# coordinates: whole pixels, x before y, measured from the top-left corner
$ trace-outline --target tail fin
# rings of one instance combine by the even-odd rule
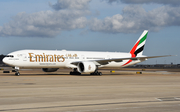
[[[133,47],[130,52],[132,56],[132,57],[141,56],[142,55],[146,40],[148,32],[148,30],[144,30],[144,31],[139,38]]]

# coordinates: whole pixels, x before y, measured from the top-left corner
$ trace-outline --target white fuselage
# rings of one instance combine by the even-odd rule
[[[45,72],[52,72],[56,71],[60,68],[72,68],[74,72],[70,72],[70,74],[74,74],[89,73],[93,75],[102,75],[102,73],[97,71],[99,67],[124,67],[139,63],[148,59],[151,58],[166,57],[170,55],[162,56],[149,56],[149,57],[142,55],[146,40],[148,32],[149,31],[145,30],[144,31],[139,38],[132,48],[129,53],[115,52],[100,52],[80,51],[72,51],[60,50],[62,51],[56,50],[21,50],[13,52],[7,55],[3,60],[3,62],[11,66],[13,66],[16,72],[15,75],[19,75],[21,74],[17,71],[21,68],[41,68]]]
[[[130,53],[112,52],[98,52],[80,51],[72,51],[60,50],[62,51],[56,50],[18,50],[20,51],[16,51],[9,54],[8,55],[14,57],[5,57],[2,61],[11,66],[23,68],[58,68],[65,67],[70,68],[74,68],[78,67],[70,63],[74,62],[82,62],[97,60],[112,59],[123,58],[127,58],[127,57],[131,58],[131,54]],[[130,63],[126,65],[123,65],[129,61],[130,60],[124,60],[121,62],[114,62],[114,61],[107,63],[109,64],[98,66],[101,67],[123,67],[135,64],[141,62],[140,60],[133,61]]]

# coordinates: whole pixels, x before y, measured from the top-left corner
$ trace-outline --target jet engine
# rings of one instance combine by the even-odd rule
[[[41,69],[45,72],[54,72],[58,70],[60,68],[43,68]]]
[[[82,73],[83,72],[93,72],[97,69],[96,65],[92,62],[80,62],[80,64],[79,62],[77,66],[78,72]]]

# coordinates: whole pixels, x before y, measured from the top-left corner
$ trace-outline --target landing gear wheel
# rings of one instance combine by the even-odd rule
[[[98,72],[98,75],[101,76],[103,74],[100,72]]]
[[[96,69],[93,73],[90,73],[90,75],[97,75],[101,76],[103,74],[100,72],[98,72],[98,65]]]
[[[81,75],[81,73],[79,72],[72,72],[71,70],[70,75]]]
[[[75,71],[72,72],[71,70],[70,75],[81,75],[81,73],[77,71],[77,68],[72,69]]]
[[[16,72],[15,75],[18,76],[21,74],[18,72]]]
[[[90,75],[97,75],[101,76],[103,74],[101,72],[97,72],[97,71],[93,73],[90,73]]]

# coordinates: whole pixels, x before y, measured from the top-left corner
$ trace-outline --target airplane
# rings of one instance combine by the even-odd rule
[[[54,72],[58,70],[60,68],[71,68],[74,70],[70,72],[71,75],[76,74],[86,73],[90,73],[90,75],[102,75],[102,73],[98,72],[98,68],[105,67],[125,67],[139,63],[143,61],[145,61],[150,58],[154,58],[171,56],[172,55],[156,56],[148,56],[142,55],[143,53],[144,48],[148,32],[148,30],[144,30],[144,31],[130,51],[130,52],[126,53],[122,52],[101,52],[81,51],[76,51],[56,50],[21,50],[10,53],[3,58],[3,62],[8,65],[14,67],[15,73],[16,71],[15,75],[18,76],[20,75],[19,70],[25,68],[40,68],[45,72]]]

